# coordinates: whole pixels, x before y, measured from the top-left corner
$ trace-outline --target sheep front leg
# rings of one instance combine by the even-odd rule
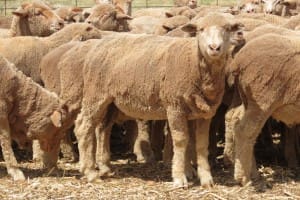
[[[171,132],[171,133],[173,144],[174,153],[172,167],[172,172],[173,182],[175,187],[187,187],[188,185],[187,179],[185,173],[185,163],[187,146],[189,139],[188,126],[188,122],[186,116],[175,108],[170,108],[167,112],[169,125]]]
[[[9,175],[12,176],[13,180],[17,181],[20,180],[25,180],[25,177],[22,171],[17,167],[17,163],[11,144],[11,140],[9,123],[7,118],[5,117],[1,117],[0,120],[0,139],[3,156],[6,164],[7,170]]]
[[[205,119],[199,120],[196,120],[196,143],[197,163],[197,170],[199,178],[200,178],[201,184],[204,187],[212,187],[213,185],[213,181],[210,170],[210,166],[208,160],[208,156],[209,136],[209,128],[211,120],[211,119]]]
[[[94,135],[95,128],[88,118],[84,114],[84,112],[81,112],[78,116],[76,121],[75,124],[75,134],[78,141],[79,156],[80,172],[84,174],[87,178],[88,182],[92,182],[93,181],[98,177],[98,173],[95,168],[95,164],[96,142],[95,133]]]

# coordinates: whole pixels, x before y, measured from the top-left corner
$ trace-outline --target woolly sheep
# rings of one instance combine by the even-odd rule
[[[299,72],[298,64],[300,60],[299,53],[299,36],[292,34],[287,34],[283,36],[271,33],[263,35],[247,43],[236,56],[233,63],[233,70],[236,74],[236,81],[242,104],[238,105],[233,105],[226,117],[231,123],[230,130],[234,138],[234,143],[235,153],[234,157],[235,161],[235,169],[234,176],[237,181],[245,186],[250,180],[250,176],[257,174],[253,152],[253,147],[260,130],[267,120],[271,116],[277,120],[284,122],[286,125],[291,126],[300,122],[298,117],[300,108],[299,103],[299,90],[298,86],[300,81],[297,75]]]
[[[241,25],[227,21],[223,16],[216,13],[212,13],[201,20],[197,25],[193,24],[186,25],[183,29],[190,32],[200,31],[198,37],[188,39],[153,36],[142,36],[128,35],[121,37],[104,38],[94,43],[88,52],[79,59],[71,61],[70,58],[81,51],[88,51],[84,45],[79,49],[73,48],[65,54],[65,58],[62,63],[64,66],[62,74],[66,74],[70,67],[77,65],[82,68],[82,75],[70,74],[79,77],[83,77],[83,82],[77,84],[84,87],[75,87],[83,96],[81,110],[76,122],[75,133],[78,139],[80,155],[80,171],[86,175],[89,182],[98,177],[98,173],[94,168],[95,162],[93,154],[95,135],[88,132],[101,132],[99,124],[104,118],[105,110],[110,109],[109,105],[114,102],[117,107],[128,116],[148,120],[168,119],[172,133],[174,148],[174,154],[172,174],[175,185],[182,187],[188,186],[185,174],[185,152],[188,140],[187,125],[187,120],[197,119],[197,132],[196,136],[198,159],[198,173],[202,186],[212,186],[212,178],[207,160],[208,130],[210,119],[214,114],[221,100],[224,89],[224,65],[226,60],[230,37],[229,32],[236,31]],[[125,49],[128,54],[120,59],[121,54]],[[206,33],[209,31],[213,32],[213,38]],[[75,80],[75,77],[68,76],[68,79]],[[101,130],[105,132],[110,128],[106,128]],[[155,67],[157,73],[152,73]],[[89,86],[83,83],[89,81]],[[95,96],[95,88],[98,96]],[[190,168],[186,173],[190,174]],[[116,60],[114,56],[120,57]],[[110,48],[111,44],[115,48]],[[142,55],[152,55],[147,57]],[[208,72],[208,68],[213,70]],[[176,72],[177,68],[181,72]],[[145,84],[145,88],[140,86]],[[64,96],[65,92],[61,91]],[[93,78],[89,76],[93,74]],[[101,88],[96,87],[101,85]]]
[[[21,72],[12,64],[7,61],[3,56],[0,56],[0,71],[3,75],[0,81],[0,92],[1,96],[0,105],[0,133],[1,146],[8,173],[12,176],[14,180],[25,180],[23,172],[17,167],[17,163],[11,145],[11,139],[22,139],[23,138],[36,139],[40,141],[42,149],[47,152],[55,150],[63,135],[60,129],[63,129],[68,123],[68,112],[66,107],[60,101],[56,95],[44,89],[35,83]]]
[[[40,1],[34,1],[31,3],[24,3],[16,10],[12,12],[13,17],[9,33],[5,37],[24,36],[28,35],[37,36],[48,36],[53,33],[63,28],[64,24],[63,20],[52,11],[47,5]]]
[[[18,69],[19,69],[26,75],[32,78],[36,82],[41,84],[39,66],[42,57],[52,49],[59,46],[72,40],[86,40],[92,38],[101,38],[101,32],[93,26],[88,24],[80,23],[75,23],[69,25],[63,29],[50,36],[44,38],[34,37],[19,37],[0,39],[0,53],[4,56],[10,61],[14,63]]]

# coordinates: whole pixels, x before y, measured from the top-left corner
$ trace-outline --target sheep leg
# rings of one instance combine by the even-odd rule
[[[172,139],[168,124],[167,124],[165,128],[165,138],[163,152],[163,162],[165,165],[169,165],[171,163],[173,156],[173,148]]]
[[[155,121],[152,121],[151,124],[151,128],[150,141],[154,156],[157,161],[162,159],[162,153],[164,141],[164,128],[166,125],[166,121],[164,120],[159,120]]]
[[[197,163],[197,170],[199,178],[200,178],[201,184],[204,187],[210,187],[213,185],[213,181],[210,170],[210,166],[208,160],[208,156],[209,136],[209,128],[211,120],[212,119],[199,120],[201,119],[197,120],[196,121],[196,143]]]
[[[234,177],[237,182],[243,185],[247,184],[250,180],[250,176],[256,174],[252,171],[255,170],[254,156],[253,152],[256,139],[260,132],[268,117],[263,111],[258,108],[254,106],[248,105],[247,109],[243,112],[241,116],[236,120],[233,129],[234,140],[235,146],[235,166]],[[235,109],[241,109],[242,105]]]
[[[98,101],[97,103],[93,102],[82,102],[84,103],[80,113],[77,118],[75,122],[75,134],[77,138],[78,142],[79,156],[80,172],[84,174],[87,178],[88,182],[94,181],[98,176],[98,172],[95,168],[96,148],[96,136],[95,131],[98,124],[100,122],[104,119],[107,109],[112,100],[106,99],[103,101]]]
[[[233,165],[234,161],[234,131],[233,129],[236,122],[244,112],[244,108],[243,106],[239,106],[241,107],[230,108],[227,112],[225,116],[225,138],[224,157],[224,161],[225,165],[229,166]]]
[[[175,187],[187,187],[188,185],[187,179],[185,173],[185,166],[186,152],[189,138],[188,129],[188,122],[186,116],[176,108],[169,108],[167,111],[168,120],[172,138],[173,143],[174,157],[173,155],[172,171],[173,183]]]
[[[138,129],[138,134],[136,140],[134,144],[134,153],[137,157],[137,161],[140,162],[144,162],[149,163],[154,162],[154,155],[151,147],[150,140],[150,132],[149,121],[137,120],[136,121]]]
[[[97,145],[96,154],[96,161],[99,168],[99,174],[100,176],[104,176],[110,173],[111,172],[110,165],[110,141],[111,131],[113,123],[111,123],[111,124],[103,126],[104,125],[100,126],[97,127],[95,132],[96,134]]]
[[[294,140],[296,139],[297,129],[295,125],[294,127],[290,127],[286,128],[285,135],[286,133],[285,137],[284,152],[285,158],[287,162],[289,168],[296,168],[298,165],[297,155],[295,143],[298,140]]]
[[[63,139],[61,141],[60,148],[63,155],[64,160],[72,162],[74,162],[78,161],[79,158],[77,153],[75,151],[74,146],[72,140],[73,129],[69,129],[67,133]]]
[[[185,173],[188,179],[191,180],[196,177],[197,177],[197,172],[193,166],[192,163],[196,166],[197,160],[195,144],[195,132],[196,124],[194,120],[191,121],[190,120],[188,124],[189,132],[189,142],[187,147],[186,156]]]
[[[17,161],[14,155],[14,153],[11,144],[11,140],[9,123],[7,118],[6,117],[2,117],[1,119],[0,117],[0,139],[3,156],[4,159],[6,164],[7,170],[9,175],[12,176],[13,180],[17,181],[18,180],[25,180],[25,177],[23,173],[17,166]]]

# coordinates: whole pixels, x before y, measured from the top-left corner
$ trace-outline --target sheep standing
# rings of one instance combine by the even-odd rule
[[[71,24],[66,27],[58,32],[48,37],[41,38],[37,37],[20,37],[0,39],[0,53],[4,56],[10,61],[14,63],[18,69],[19,69],[26,75],[32,78],[36,82],[41,84],[39,65],[41,60],[43,56],[51,50],[59,46],[72,40],[85,40],[93,38],[101,38],[101,33],[93,26],[88,24],[80,23]]]
[[[3,35],[3,37],[26,36],[48,36],[64,27],[64,21],[51,10],[47,5],[40,1],[34,1],[31,3],[24,3],[16,10],[12,12],[13,17],[10,29],[7,31],[7,35]]]
[[[197,119],[197,132],[196,136],[198,165],[198,172],[202,186],[212,186],[212,178],[207,160],[208,130],[210,119],[214,114],[222,98],[224,87],[224,70],[230,38],[230,32],[235,31],[239,28],[239,24],[232,24],[221,15],[214,13],[202,19],[197,25],[191,24],[185,26],[184,30],[191,32],[200,31],[198,37],[186,39],[152,36],[129,36],[105,38],[94,43],[88,52],[81,59],[74,61],[69,60],[82,51],[86,50],[83,45],[80,49],[73,48],[65,54],[65,58],[62,62],[63,68],[60,74],[68,74],[68,70],[76,65],[82,65],[82,75],[75,75],[83,78],[83,83],[77,83],[83,85],[83,90],[78,86],[77,91],[83,95],[81,111],[76,121],[75,133],[78,139],[80,154],[80,171],[86,175],[90,182],[99,176],[95,168],[94,150],[95,138],[94,131],[104,134],[109,128],[101,128],[104,124],[105,112],[111,110],[109,105],[113,103],[128,116],[148,120],[168,119],[172,134],[174,149],[174,155],[172,173],[175,185],[182,187],[187,185],[186,174],[191,174],[191,169],[185,167],[186,163],[185,154],[188,141],[187,120]],[[68,75],[67,79],[73,80],[76,78]],[[99,127],[99,122],[104,122]],[[94,90],[98,90],[96,96]],[[152,55],[146,57],[143,55]],[[122,53],[126,50],[126,54]]]
[[[42,149],[47,152],[50,152],[56,149],[63,135],[60,131],[64,126],[68,124],[67,119],[67,111],[65,106],[61,103],[56,95],[47,91],[35,83],[21,72],[17,70],[14,65],[10,63],[2,56],[0,56],[0,71],[3,75],[0,81],[0,92],[1,96],[0,105],[0,134],[1,146],[8,173],[12,176],[14,180],[25,180],[23,172],[17,167],[17,163],[11,145],[11,139],[24,140],[24,138],[37,139],[40,141]]]
[[[235,157],[235,168],[234,177],[240,183],[245,184],[250,181],[250,176],[257,174],[255,166],[255,159],[253,155],[253,148],[256,139],[260,131],[267,119],[271,116],[277,120],[285,123],[286,125],[291,126],[300,122],[299,117],[299,112],[300,108],[299,103],[299,76],[296,75],[300,73],[298,65],[300,59],[299,55],[300,47],[299,41],[300,37],[293,34],[289,35],[281,36],[277,34],[266,34],[247,43],[236,56],[233,63],[233,67],[237,74],[236,80],[240,99],[242,103],[237,105],[232,106],[230,111],[226,117],[231,124],[231,131],[234,138]]]

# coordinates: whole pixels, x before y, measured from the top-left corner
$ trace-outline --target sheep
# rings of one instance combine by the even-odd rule
[[[190,21],[189,18],[184,16],[178,15],[173,17],[167,18],[161,21],[161,24],[155,27],[154,34],[157,35],[164,35],[171,31],[171,30],[176,29],[176,28],[189,22]]]
[[[252,14],[241,14],[236,16],[239,18],[250,18],[254,19],[263,20],[269,23],[276,25],[282,25],[288,22],[288,19],[280,16],[274,15],[265,14],[261,13],[256,13]]]
[[[174,154],[172,174],[175,186],[187,186],[187,180],[185,174],[185,152],[188,140],[187,121],[197,119],[197,140],[198,173],[202,186],[211,186],[213,182],[207,160],[208,132],[209,121],[214,114],[222,98],[224,86],[224,66],[230,39],[230,32],[235,31],[240,28],[240,24],[229,21],[219,14],[213,13],[200,20],[198,24],[189,24],[183,27],[184,31],[193,32],[200,31],[197,38],[177,38],[153,36],[144,36],[128,35],[117,37],[109,37],[99,40],[92,45],[88,53],[73,61],[69,59],[82,51],[87,51],[86,46],[71,49],[65,54],[65,58],[61,63],[61,74],[65,74],[76,65],[82,69],[82,74],[72,74],[64,79],[76,80],[74,76],[83,78],[83,82],[77,84],[83,86],[75,89],[79,94],[83,94],[81,110],[75,124],[75,134],[78,140],[80,155],[80,170],[90,182],[97,178],[98,173],[94,168],[95,162],[93,154],[95,135],[88,132],[96,130],[96,134],[108,131],[109,127],[105,128],[104,116],[107,109],[109,116],[113,110],[108,106],[112,103],[127,116],[149,120],[168,119],[172,134],[174,149]],[[70,92],[70,86],[65,91],[61,90],[63,100]],[[119,55],[118,59],[114,59],[113,55]],[[72,99],[69,103],[77,105]],[[93,92],[93,88],[97,90],[97,95]],[[89,81],[89,88],[84,82]],[[186,173],[191,174],[190,167]],[[101,126],[95,126],[102,121]],[[122,52],[126,50],[126,57]],[[88,76],[93,74],[94,78]],[[111,44],[115,48],[110,48]],[[146,57],[143,55],[152,55]],[[120,74],[123,74],[121,79]]]
[[[298,0],[262,0],[263,4],[263,9],[266,14],[272,14],[282,16],[289,16],[293,15],[292,11],[290,10],[296,10],[299,3]]]
[[[0,111],[0,133],[1,146],[8,173],[15,180],[25,180],[25,177],[23,173],[17,166],[17,162],[14,156],[11,144],[11,139],[23,139],[21,138],[37,139],[40,141],[42,149],[47,152],[53,151],[58,144],[63,135],[61,131],[69,123],[69,119],[67,107],[63,104],[55,94],[44,89],[25,76],[22,72],[18,71],[14,65],[10,63],[1,55],[0,58],[0,71],[3,75],[0,81],[1,88],[0,91],[1,96]]]
[[[132,17],[135,18],[143,16],[150,16],[159,18],[163,18],[167,15],[165,13],[169,11],[169,9],[165,8],[144,8],[146,9],[142,9],[135,11],[132,15]]]
[[[59,46],[72,40],[86,40],[92,38],[101,38],[101,32],[93,26],[88,24],[80,23],[76,23],[69,25],[63,29],[50,36],[44,38],[32,37],[19,37],[0,39],[0,53],[4,56],[10,61],[14,63],[18,69],[19,69],[26,75],[32,78],[36,83],[42,84],[40,77],[39,69],[39,65],[40,61],[44,55],[52,49]]]
[[[182,15],[188,17],[190,19],[194,18],[197,14],[196,11],[195,11],[187,6],[182,6],[184,7],[176,7],[172,8],[164,14],[168,17],[172,17],[178,15]]]
[[[0,28],[3,29],[3,28],[5,29],[9,29],[11,25],[12,19],[12,17],[10,16],[0,16]]]
[[[161,18],[150,16],[140,16],[142,17],[137,17],[130,21],[129,26],[130,32],[132,33],[139,34],[143,33],[150,34],[154,34],[155,30],[155,26],[156,27],[160,26],[162,22],[161,21],[165,18]]]
[[[128,19],[132,19],[131,17],[118,11],[114,6],[109,4],[101,3],[102,4],[98,4],[93,7],[89,16],[85,21],[86,22],[92,24],[99,29],[103,30],[114,31],[128,31],[128,26],[127,21]]]
[[[195,0],[174,0],[174,5],[178,7],[187,6],[191,8],[192,9],[196,8],[197,6],[197,1]]]
[[[132,0],[95,0],[95,2],[96,4],[107,3],[114,5],[120,12],[130,16],[131,15],[132,7]]]
[[[84,20],[82,13],[83,9],[78,7],[61,6],[61,7],[56,8],[54,11],[57,15],[67,23],[79,22],[83,22]]]
[[[23,36],[29,35],[36,36],[48,36],[53,33],[63,28],[64,24],[63,20],[54,13],[47,5],[42,2],[38,1],[34,1],[31,3],[24,3],[16,10],[12,12],[13,17],[10,29],[8,33],[5,37]]]
[[[263,8],[262,7],[261,1],[259,0],[241,0],[243,1],[239,3],[239,10],[240,8],[241,12],[250,13],[261,13]]]
[[[289,18],[287,22],[282,25],[282,27],[284,27],[290,29],[297,30],[297,28],[300,24],[299,22],[300,20],[300,15],[295,15],[297,16],[291,16],[293,17]]]
[[[238,105],[233,105],[226,117],[231,124],[231,130],[234,140],[235,156],[234,154],[235,166],[234,178],[243,185],[250,181],[250,176],[257,174],[253,152],[253,147],[260,130],[268,118],[272,116],[275,119],[284,122],[286,125],[291,126],[300,122],[298,117],[299,111],[299,80],[297,74],[299,71],[297,66],[299,62],[299,36],[294,34],[286,35],[282,36],[277,34],[265,34],[247,43],[235,57],[232,67],[236,74],[236,81],[239,97],[242,103]]]
[[[256,28],[260,26],[268,24],[268,22],[264,20],[259,19],[247,18],[238,18],[237,21],[241,23],[245,26],[244,31],[251,31]]]

